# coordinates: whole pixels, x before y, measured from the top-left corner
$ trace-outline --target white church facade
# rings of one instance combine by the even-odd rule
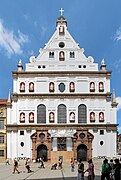
[[[7,115],[7,157],[12,159],[16,157],[23,158],[28,157],[35,161],[38,158],[43,157],[45,161],[56,162],[60,156],[64,162],[69,162],[71,158],[87,160],[94,157],[100,157],[105,156],[110,157],[114,157],[116,153],[117,123],[117,116],[116,112],[117,106],[115,94],[110,92],[110,83],[111,71],[107,70],[104,59],[101,62],[100,68],[98,68],[98,64],[94,62],[93,56],[86,57],[84,53],[84,49],[80,48],[68,31],[66,18],[62,15],[57,19],[55,32],[48,42],[45,47],[40,49],[38,57],[32,56],[30,58],[30,62],[25,64],[25,70],[23,70],[22,61],[19,61],[17,70],[12,72],[13,76],[13,86],[12,101],[8,102]]]

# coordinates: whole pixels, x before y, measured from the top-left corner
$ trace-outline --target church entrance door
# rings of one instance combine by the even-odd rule
[[[77,159],[82,159],[84,161],[88,160],[87,159],[87,146],[83,144],[82,144],[78,146],[77,151]]]
[[[48,157],[47,156],[47,147],[44,145],[39,145],[37,148],[37,159],[41,157],[41,159],[42,157],[44,161],[47,161]]]

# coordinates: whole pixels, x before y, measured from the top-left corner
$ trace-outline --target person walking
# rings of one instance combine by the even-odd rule
[[[88,162],[88,169],[84,172],[88,171],[88,180],[94,180],[95,176],[94,171],[94,165],[92,161],[92,160],[91,158]]]
[[[18,162],[16,158],[15,158],[13,162],[14,163],[13,174],[14,174],[16,170],[19,175],[20,172],[18,170]]]
[[[119,159],[116,159],[114,160],[115,162],[114,166],[115,172],[114,174],[115,180],[120,180],[121,178],[121,172],[120,174],[121,169],[121,165],[119,161]]]
[[[101,180],[105,180],[105,178],[108,180],[110,180],[110,167],[107,159],[104,159],[102,166],[102,171]]]
[[[78,165],[78,173],[77,180],[84,180],[84,164],[82,163],[82,159],[80,159]]]
[[[74,159],[72,157],[70,162],[71,166],[71,172],[74,172],[75,166]]]

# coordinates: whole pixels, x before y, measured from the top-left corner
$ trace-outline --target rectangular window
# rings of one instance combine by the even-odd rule
[[[20,131],[20,135],[24,135],[24,131]]]
[[[0,120],[0,129],[4,129],[4,120]]]
[[[4,142],[4,136],[0,136],[0,144],[3,144]]]
[[[66,138],[64,137],[60,137],[58,138],[57,139],[57,143],[58,151],[66,151]]]
[[[4,150],[0,150],[0,157],[4,157]]]
[[[104,135],[104,130],[100,130],[100,135]]]

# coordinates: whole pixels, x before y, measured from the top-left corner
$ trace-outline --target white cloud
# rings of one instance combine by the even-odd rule
[[[117,110],[120,110],[121,108],[121,97],[117,97],[116,100],[116,101],[118,104]]]
[[[118,41],[121,40],[121,25],[118,30],[117,29],[116,33],[114,37],[114,40]]]
[[[4,49],[6,50],[8,56],[10,56],[14,54],[21,54],[22,52],[21,46],[25,43],[29,42],[28,41],[28,36],[27,36],[24,34],[19,31],[21,30],[18,30],[18,37],[16,36],[12,30],[8,30],[5,26],[4,28],[3,22],[0,18],[0,46]]]

